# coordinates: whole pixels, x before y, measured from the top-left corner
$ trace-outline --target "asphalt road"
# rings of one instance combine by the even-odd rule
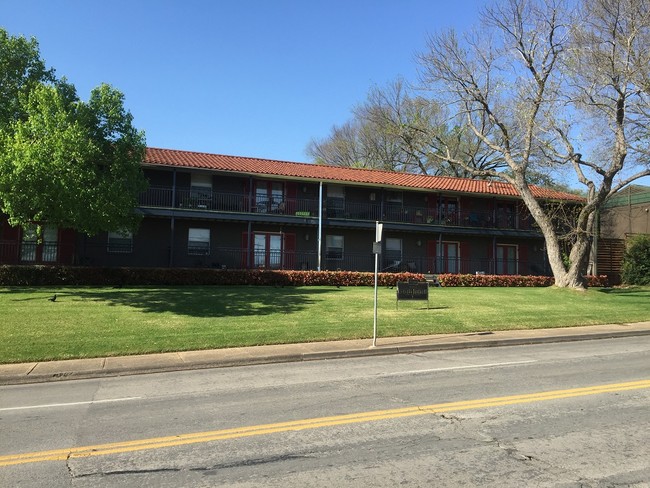
[[[189,486],[281,487],[385,486],[560,486],[650,486],[650,336],[570,343],[481,349],[193,371],[16,386],[0,387],[0,487]]]

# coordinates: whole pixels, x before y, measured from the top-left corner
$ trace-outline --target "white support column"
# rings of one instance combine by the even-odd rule
[[[319,198],[318,221],[318,231],[317,244],[318,248],[317,253],[317,270],[321,272],[321,263],[322,255],[321,257],[322,249],[322,223],[323,197],[323,183],[321,180],[319,187]]]

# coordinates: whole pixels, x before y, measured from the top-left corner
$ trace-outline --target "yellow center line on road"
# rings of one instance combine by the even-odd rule
[[[286,432],[303,430],[416,416],[483,408],[531,403],[607,393],[650,388],[650,379],[637,381],[518,395],[480,399],[357,413],[235,428],[170,436],[86,446],[0,456],[0,467],[21,464],[72,459],[170,447]]]

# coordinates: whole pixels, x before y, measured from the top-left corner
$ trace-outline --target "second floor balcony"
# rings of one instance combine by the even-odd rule
[[[380,221],[398,223],[452,227],[461,227],[518,230],[535,230],[534,222],[530,215],[502,209],[486,210],[464,210],[410,206],[392,203],[357,203],[335,199],[323,201],[323,218],[330,220]],[[151,187],[140,195],[140,206],[152,208],[170,208],[194,211],[276,215],[305,218],[310,217],[318,217],[319,203],[316,198],[289,198],[285,196],[262,197],[245,193],[233,193],[210,191],[198,191],[187,189],[174,189],[167,187]]]

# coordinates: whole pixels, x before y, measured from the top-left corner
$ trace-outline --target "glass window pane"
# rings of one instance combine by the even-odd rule
[[[210,229],[206,229],[190,228],[188,234],[188,254],[197,255],[206,255],[210,254]]]
[[[386,241],[386,250],[389,251],[400,251],[401,253],[402,245],[402,240],[397,238],[387,238]]]
[[[275,268],[280,268],[281,264],[281,260],[282,242],[281,236],[277,235],[270,235],[270,254],[269,259],[270,263],[270,267]]]
[[[402,203],[402,192],[398,192],[390,191],[386,193],[386,201],[392,203]]]
[[[193,173],[191,175],[191,186],[201,187],[208,188],[212,189],[212,175],[209,174]]]
[[[266,264],[266,234],[254,234],[254,265],[257,267],[264,267]]]
[[[339,185],[328,185],[327,188],[327,197],[330,198],[337,198],[344,199],[345,196],[344,187]]]
[[[497,274],[508,274],[512,275],[517,274],[517,246],[513,245],[497,245],[496,250],[496,256]]]
[[[57,258],[58,244],[58,229],[54,226],[48,225],[43,228],[43,243],[42,262],[56,262]]]
[[[326,237],[326,257],[329,259],[343,259],[344,241],[344,236],[328,235]]]
[[[108,252],[121,253],[132,253],[132,232],[108,232]]]
[[[402,257],[402,240],[397,238],[387,238],[385,241],[385,251],[384,258],[387,265],[396,265],[401,263]]]
[[[36,225],[30,225],[23,229],[22,241],[21,246],[21,261],[35,261],[36,257],[37,238]]]

